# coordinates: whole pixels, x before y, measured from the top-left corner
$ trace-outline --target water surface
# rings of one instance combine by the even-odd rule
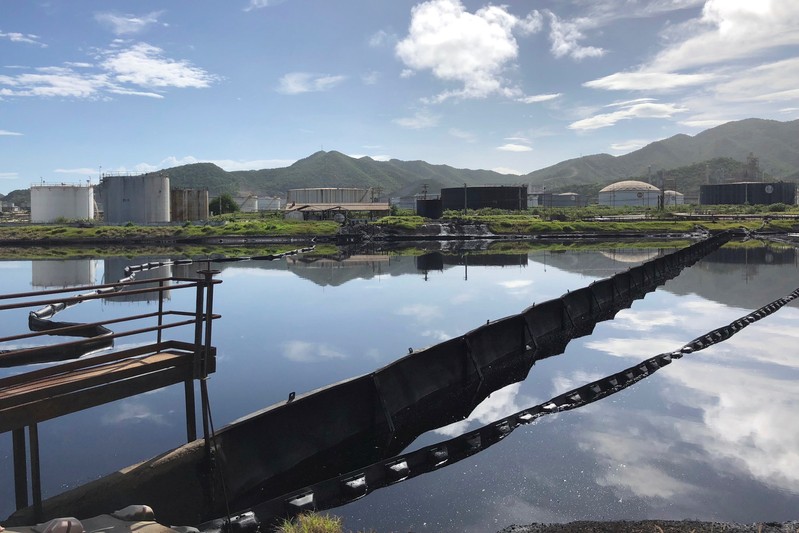
[[[791,305],[717,346],[685,358],[615,396],[579,410],[546,417],[467,460],[371,494],[336,511],[351,529],[435,531],[491,531],[516,523],[593,519],[696,518],[746,522],[795,519],[799,501],[798,361],[795,356],[798,307]],[[354,255],[342,260],[296,256],[275,262],[251,262],[222,264],[214,309],[224,317],[215,323],[213,340],[218,349],[218,372],[209,380],[213,413],[217,427],[287,397],[379,368],[413,349],[428,346],[602,278],[668,251],[657,248],[611,248],[560,252],[433,254],[404,256],[375,253]],[[674,350],[693,339],[793,290],[798,285],[796,249],[728,246],[712,254],[610,321],[598,325],[591,336],[572,341],[564,354],[536,363],[526,380],[493,393],[468,419],[421,436],[412,448],[440,441],[540,402],[576,386],[620,370],[657,353]],[[179,445],[185,438],[182,386],[175,386],[39,424],[45,497]],[[119,279],[124,266],[154,257],[40,262],[0,261],[2,293]],[[132,298],[116,303],[88,303],[66,311],[58,319],[82,322],[153,309],[155,303]],[[9,434],[0,435],[0,516],[14,510]],[[27,323],[25,315],[0,322],[2,336],[22,332]],[[174,292],[169,305],[193,307],[192,295]],[[182,276],[197,268],[172,267],[171,272]]]

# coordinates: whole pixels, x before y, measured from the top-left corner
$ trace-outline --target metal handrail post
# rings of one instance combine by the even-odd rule
[[[159,295],[158,312],[158,318],[157,323],[158,327],[157,336],[157,343],[160,345],[162,341],[162,332],[161,327],[163,323],[164,295],[164,279],[159,282],[159,287],[158,291]]]
[[[211,328],[213,317],[213,276],[220,272],[217,270],[208,269],[197,272],[204,277],[199,284],[207,294],[205,301],[205,312],[204,316],[205,326],[204,334],[201,334],[202,348],[200,348],[201,354],[199,374],[200,384],[202,421],[206,452],[210,459],[210,408],[206,377],[208,373],[208,358],[211,352]]]
[[[15,502],[18,510],[28,506],[27,460],[26,443],[24,428],[12,429],[12,442],[14,462]]]

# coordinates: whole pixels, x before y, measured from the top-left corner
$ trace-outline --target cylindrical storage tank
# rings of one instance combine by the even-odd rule
[[[507,210],[524,210],[527,206],[527,185],[522,186],[485,186],[445,188],[441,188],[441,200],[443,210],[453,210],[472,209],[493,208]]]
[[[237,197],[233,199],[239,207],[240,211],[243,212],[250,213],[257,212],[258,210],[259,201],[258,196],[252,195],[244,197]]]
[[[203,190],[193,189],[173,189],[170,191],[171,217],[171,221],[186,221],[207,220],[209,217],[209,193],[207,189]]]
[[[658,208],[661,190],[650,184],[644,182],[633,180],[627,180],[612,184],[600,190],[598,200],[599,205],[612,206],[633,206]]]
[[[282,205],[282,199],[279,197],[260,197],[258,203],[258,207],[259,211],[276,211],[281,209]]]
[[[780,182],[767,183],[761,182],[738,183],[705,185],[700,185],[700,205],[722,205],[765,204],[782,203],[790,205],[795,204],[796,190],[796,183]]]
[[[287,205],[296,204],[326,204],[365,203],[369,203],[373,200],[370,189],[346,188],[305,188],[303,189],[290,189],[288,192]]]
[[[102,183],[104,209],[106,222],[113,223],[123,223],[127,222],[142,223],[158,223],[170,221],[170,193],[168,176],[161,174],[147,174],[136,176],[104,176]]]
[[[440,219],[443,214],[442,199],[416,199],[416,214],[423,217],[433,219]]]
[[[664,198],[664,206],[675,205],[681,205],[685,203],[684,195],[676,191],[670,190],[666,190],[663,192]]]
[[[60,219],[67,220],[94,220],[94,190],[93,186],[69,185],[40,185],[31,187],[31,222],[54,222]]]

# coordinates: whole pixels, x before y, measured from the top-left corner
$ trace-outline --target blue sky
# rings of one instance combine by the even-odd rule
[[[581,0],[513,1],[501,5],[469,0],[269,0],[183,1],[0,0],[0,194],[36,183],[79,183],[111,171],[143,172],[194,162],[211,161],[228,170],[281,167],[323,149],[383,160],[393,158],[521,174],[581,155],[604,152],[619,155],[677,133],[694,134],[724,122],[752,117],[788,120],[799,119],[799,3],[794,0]]]

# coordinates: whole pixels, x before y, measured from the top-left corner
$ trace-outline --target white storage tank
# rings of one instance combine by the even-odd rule
[[[633,180],[627,180],[612,184],[599,191],[598,200],[599,205],[612,206],[633,206],[657,208],[659,203],[660,189],[644,182]]]
[[[102,193],[105,217],[105,221],[111,223],[153,223],[170,222],[170,189],[168,176],[161,174],[147,174],[134,176],[102,176]]]
[[[247,196],[235,197],[234,200],[239,207],[240,211],[246,213],[251,213],[258,212],[259,208],[259,200],[258,196],[254,195],[249,195]]]
[[[370,189],[348,188],[306,188],[302,189],[289,189],[286,203],[287,207],[293,204],[339,204],[372,203],[372,194]]]
[[[47,223],[59,220],[94,220],[94,188],[90,185],[75,185],[61,184],[59,185],[35,185],[31,187],[31,222]]]
[[[664,206],[675,205],[681,205],[685,203],[685,199],[684,194],[678,192],[673,190],[666,190],[663,192],[664,196]]]

